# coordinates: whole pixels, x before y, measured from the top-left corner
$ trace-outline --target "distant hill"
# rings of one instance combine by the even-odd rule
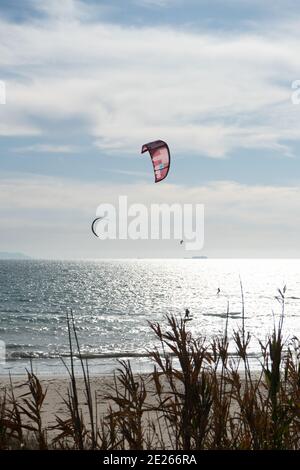
[[[32,259],[32,258],[22,253],[16,252],[0,252],[0,260],[6,260],[10,259],[15,260],[21,260]]]

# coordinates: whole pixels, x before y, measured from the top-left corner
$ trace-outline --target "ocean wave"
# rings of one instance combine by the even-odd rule
[[[72,355],[77,359],[92,360],[99,359],[97,360],[106,359],[143,359],[141,358],[150,359],[152,354],[145,352],[138,352],[127,351],[123,352],[114,352],[92,353],[82,353],[81,356],[77,354]],[[66,359],[71,357],[69,353],[67,352],[58,353],[54,352],[32,351],[14,351],[14,352],[7,354],[7,361],[15,361],[27,359],[27,360],[34,359],[45,359],[43,360],[59,359],[61,358]],[[248,352],[248,356],[252,358],[261,358],[261,352],[255,351]],[[233,359],[238,359],[239,357],[235,351],[229,351],[228,354]],[[172,352],[168,352],[164,354],[169,357],[175,357],[175,354]],[[160,353],[163,355],[163,352]]]
[[[28,348],[37,347],[37,345],[29,344],[10,343],[6,343],[6,349],[21,349]]]
[[[223,318],[227,318],[227,316],[230,318],[241,318],[242,316],[242,312],[226,312],[222,313],[205,313],[201,314],[204,316],[217,317]],[[243,318],[247,318],[249,317],[245,317]]]
[[[114,352],[92,353],[82,353],[80,356],[77,352],[73,355],[75,358],[90,359],[102,359],[135,358],[145,358],[150,357],[150,354],[146,352],[136,352],[127,351],[123,352]],[[48,359],[61,358],[66,358],[70,357],[70,352],[56,352],[34,351],[14,351],[7,354],[7,360],[29,359],[39,358]]]
[[[0,312],[1,314],[4,313],[20,313],[20,310],[19,309],[7,308],[8,309],[1,308]]]

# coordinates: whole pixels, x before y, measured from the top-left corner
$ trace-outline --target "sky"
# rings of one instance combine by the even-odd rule
[[[300,221],[300,105],[293,101],[292,83],[300,78],[300,9],[297,1],[219,0],[112,0],[108,1],[50,0],[0,0],[0,81],[5,82],[6,104],[0,104],[0,251],[20,251],[36,258],[185,257],[204,255],[211,257],[300,257],[299,237]],[[204,204],[204,248],[194,253],[179,249],[178,241],[100,240],[93,236],[90,226],[100,203],[117,201],[118,195],[126,195],[131,203],[179,203]],[[167,180],[155,185],[149,157],[140,155],[141,145],[157,139],[168,141],[172,156],[172,165]]]

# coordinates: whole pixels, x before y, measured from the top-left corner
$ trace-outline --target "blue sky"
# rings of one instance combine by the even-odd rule
[[[51,0],[47,2],[32,0],[0,0],[0,79],[6,83],[6,105],[0,105],[0,214],[3,225],[0,236],[0,251],[23,251],[37,257],[50,257],[153,256],[176,256],[176,246],[108,242],[105,246],[92,238],[89,226],[99,204],[124,194],[136,202],[196,202],[206,204],[206,233],[203,253],[209,256],[299,256],[297,239],[300,187],[299,181],[300,105],[292,104],[292,82],[300,78],[300,13],[296,1],[247,1],[155,0],[101,1]],[[154,186],[149,158],[139,156],[142,144],[158,138],[167,140],[172,151],[172,167],[166,182]]]

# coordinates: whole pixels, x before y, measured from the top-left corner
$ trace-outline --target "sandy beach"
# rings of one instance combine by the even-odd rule
[[[47,390],[46,396],[41,411],[43,427],[49,429],[48,435],[51,439],[56,433],[52,430],[50,428],[57,423],[56,416],[62,419],[67,418],[67,407],[63,400],[67,398],[67,392],[70,385],[70,378],[66,375],[58,377],[41,377],[40,382],[44,391]],[[97,414],[100,419],[106,416],[108,411],[110,405],[114,409],[115,405],[106,397],[113,393],[112,388],[114,384],[114,380],[113,375],[90,376],[92,398],[96,397],[97,407]],[[12,381],[15,397],[21,404],[23,395],[28,392],[27,377],[23,376],[12,377]],[[80,407],[87,425],[89,422],[88,408],[86,404],[84,379],[80,377],[76,379],[79,402]],[[150,375],[143,375],[143,379],[147,381],[147,391],[150,392],[147,396],[147,404],[152,405],[155,403],[155,397],[153,391],[153,384],[148,380]],[[0,395],[2,397],[6,389],[9,393],[10,387],[10,382],[8,377],[0,377]]]
[[[61,418],[66,412],[66,406],[63,400],[67,398],[67,391],[71,381],[67,375],[66,376],[56,377],[43,377],[40,381],[43,388],[48,390],[47,391],[46,397],[43,405],[42,412],[43,423],[45,427],[52,426],[56,423],[55,415],[59,415]],[[108,404],[108,400],[104,398],[111,392],[111,388],[113,385],[113,375],[102,375],[104,376],[91,377],[91,385],[92,395],[97,397],[98,411],[100,415],[104,416],[107,410]],[[28,391],[28,387],[26,384],[27,377],[25,376],[12,377],[12,383],[14,388],[15,398],[19,397]],[[80,405],[84,413],[88,411],[85,405],[86,402],[84,394],[84,380],[80,377],[77,381]],[[1,377],[0,380],[0,394],[10,389],[10,383],[9,378]]]
[[[67,375],[58,377],[41,377],[40,382],[44,390],[48,390],[43,404],[42,411],[43,426],[47,428],[56,424],[56,415],[63,419],[66,415],[67,409],[64,399],[67,399],[67,392],[70,385],[70,380]],[[96,397],[97,407],[97,413],[99,418],[106,417],[109,405],[114,409],[115,405],[108,399],[108,395],[113,394],[114,380],[114,375],[101,375],[90,377],[92,397]],[[83,377],[77,377],[76,382],[78,391],[79,405],[81,407],[84,418],[88,421],[89,419],[85,396],[85,386]],[[12,377],[12,381],[15,397],[22,399],[21,396],[28,392],[27,377],[23,376]],[[144,374],[140,376],[135,376],[137,380],[141,377],[145,380],[147,392],[147,397],[146,404],[150,406],[157,404],[154,386],[149,374]],[[6,391],[10,391],[10,383],[9,378],[4,377],[0,377],[0,397]],[[252,373],[253,380],[258,379],[260,374],[257,370]],[[165,389],[168,390],[168,386],[165,379],[161,379],[162,384],[164,384]],[[244,378],[241,379],[242,387],[244,386]],[[233,403],[233,409],[235,408]]]

